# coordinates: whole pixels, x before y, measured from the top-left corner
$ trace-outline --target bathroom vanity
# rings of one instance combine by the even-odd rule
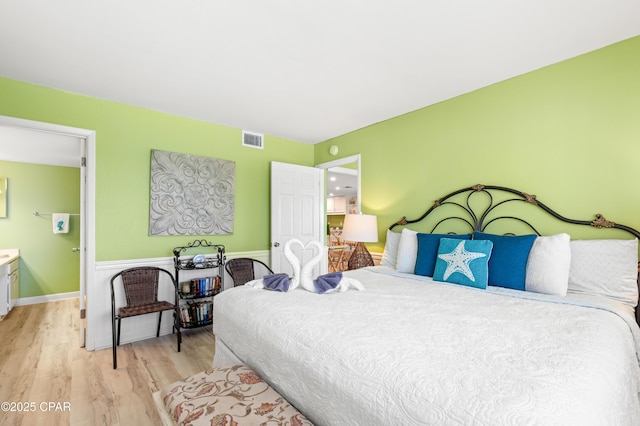
[[[0,251],[0,315],[6,315],[14,307],[16,302],[19,297],[19,249],[5,249]]]

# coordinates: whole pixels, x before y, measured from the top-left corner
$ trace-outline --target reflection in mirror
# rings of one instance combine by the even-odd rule
[[[6,218],[7,216],[7,195],[8,179],[6,178],[0,178],[0,218]]]

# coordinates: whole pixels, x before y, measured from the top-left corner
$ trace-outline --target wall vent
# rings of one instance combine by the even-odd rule
[[[247,146],[249,147],[263,149],[264,147],[264,141],[263,136],[264,135],[246,131],[243,130],[242,137],[242,142],[243,146]]]

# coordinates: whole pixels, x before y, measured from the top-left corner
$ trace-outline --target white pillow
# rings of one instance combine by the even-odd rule
[[[385,266],[396,268],[397,258],[399,245],[401,237],[401,233],[387,230],[385,245],[383,254],[381,260],[380,265]]]
[[[417,241],[417,231],[413,231],[408,229],[403,229],[398,248],[398,252],[396,266],[396,271],[401,272],[409,273],[413,274],[415,270],[415,265],[417,257],[418,242]]]
[[[562,296],[566,296],[568,287],[569,275],[571,263],[571,253],[570,236],[565,233],[549,236],[540,236],[535,239],[529,254],[526,270],[525,289],[527,291]]]
[[[638,250],[638,239],[632,240],[577,240],[571,241],[571,265],[569,279],[569,291],[585,294],[609,297],[623,302],[633,307],[637,306],[638,298],[637,276]]]

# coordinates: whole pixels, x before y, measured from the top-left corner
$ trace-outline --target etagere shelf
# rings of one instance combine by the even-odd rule
[[[183,246],[178,246],[173,249],[176,282],[175,297],[174,329],[177,333],[178,345],[178,352],[180,352],[182,337],[181,330],[202,327],[212,324],[213,299],[224,287],[224,266],[226,259],[224,246],[200,239]]]

